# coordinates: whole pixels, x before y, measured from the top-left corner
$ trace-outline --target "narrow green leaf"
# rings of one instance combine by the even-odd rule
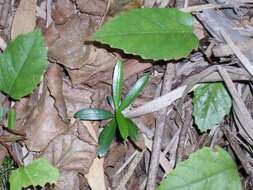
[[[129,106],[135,99],[144,88],[148,81],[149,77],[146,73],[145,75],[140,78],[129,91],[126,96],[119,108],[121,110],[123,110]]]
[[[162,181],[160,185],[156,190],[218,190],[242,190],[239,173],[238,173],[236,165],[230,156],[225,150],[218,147],[216,151],[206,147],[192,154],[189,159],[178,164],[174,171],[170,172],[166,178]]]
[[[190,13],[185,13],[173,8],[162,8],[158,9],[154,8],[143,8],[141,9],[133,9],[118,16],[109,21],[96,32],[94,38],[97,41],[108,44],[112,47],[122,49],[124,52],[136,55],[140,55],[141,57],[146,59],[161,60],[161,59],[165,60],[178,59],[187,56],[192,50],[198,46],[198,40],[193,31],[193,20]]]
[[[102,109],[90,108],[86,108],[88,109],[82,109],[74,114],[74,117],[79,119],[82,120],[87,120],[96,121],[109,119],[114,117],[114,115],[110,112],[106,110]]]
[[[194,108],[193,115],[195,119],[195,122],[202,133],[203,132],[214,127],[221,122],[224,118],[224,116],[229,114],[232,104],[231,98],[226,89],[222,83],[206,83],[208,84],[203,84],[194,90],[194,95],[193,102]]]
[[[128,121],[128,129],[129,137],[134,141],[136,141],[137,140],[139,135],[139,131],[137,126],[131,119],[127,118],[126,118]]]
[[[119,60],[118,60],[115,67],[113,77],[113,87],[112,85],[113,91],[113,96],[115,108],[117,110],[119,106],[121,99],[123,83],[124,76],[123,75],[123,62]]]
[[[123,115],[120,111],[120,110],[116,112],[116,119],[119,129],[121,136],[124,140],[127,138],[129,133],[128,132],[128,126],[129,124],[127,118],[123,116]]]
[[[42,186],[42,187],[47,183],[51,183],[49,184],[55,183],[57,182],[59,175],[58,169],[49,164],[49,162],[44,158],[40,158],[38,159],[33,161],[28,165],[26,167],[22,167],[17,169],[12,172],[9,180],[10,184],[10,190],[22,190],[22,188],[25,188],[31,186]]]
[[[107,98],[106,98],[108,103],[112,108],[115,112],[115,110],[114,101],[112,97],[111,96],[107,96]]]
[[[47,51],[45,47],[44,42],[42,35],[40,31],[36,30],[36,31],[17,37],[14,41],[10,43],[4,52],[0,56],[0,90],[5,93],[12,97],[13,99],[17,100],[31,93],[35,89],[37,85],[40,81],[44,72],[47,67]]]
[[[115,136],[116,132],[116,123],[115,119],[112,119],[104,128],[99,137],[98,143],[99,145],[98,151],[98,155],[101,157],[105,156],[105,155],[109,149],[111,143]]]
[[[12,109],[10,109],[8,113],[8,121],[7,128],[11,129],[15,127],[16,117],[16,111]]]

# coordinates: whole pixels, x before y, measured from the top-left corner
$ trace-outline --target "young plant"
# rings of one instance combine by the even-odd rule
[[[113,76],[112,93],[112,97],[108,97],[108,101],[114,111],[112,112],[102,109],[93,108],[89,108],[83,109],[75,113],[74,117],[83,120],[96,121],[107,120],[111,119],[104,128],[99,137],[99,144],[98,155],[101,157],[105,155],[108,150],[110,145],[116,134],[117,129],[118,129],[123,140],[124,140],[128,137],[135,141],[138,137],[138,129],[135,123],[130,119],[124,116],[122,112],[125,109],[131,104],[144,88],[148,81],[148,75],[146,74],[139,79],[133,86],[126,95],[124,100],[122,100],[122,91],[124,75],[123,70],[123,62],[118,60],[115,67]]]

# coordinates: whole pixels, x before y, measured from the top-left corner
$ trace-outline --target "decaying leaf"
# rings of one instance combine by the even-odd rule
[[[52,17],[56,24],[62,24],[66,22],[68,18],[72,16],[75,12],[75,7],[73,3],[69,0],[58,0],[55,2],[53,2],[52,13]]]
[[[49,66],[46,77],[47,81],[47,85],[49,89],[51,96],[54,97],[55,105],[56,108],[60,116],[63,120],[63,121],[67,122],[68,118],[67,113],[67,109],[65,101],[63,94],[63,84],[62,75],[62,71],[61,67],[56,64]]]
[[[21,34],[33,31],[36,25],[36,0],[22,0],[20,3],[13,20],[11,32],[11,37],[12,39],[16,38],[19,34]]]
[[[106,0],[76,0],[77,6],[79,10],[80,8],[80,11],[88,14],[100,16],[103,16],[106,10],[107,4],[108,1]]]
[[[72,69],[76,69],[81,67],[85,64],[84,60],[85,61],[89,53],[89,46],[83,44],[93,30],[92,23],[90,19],[87,15],[83,15],[79,16],[75,16],[63,25],[57,25],[51,24],[49,28],[45,32],[45,36],[48,47],[49,53],[49,57],[56,60],[68,68]]]
[[[82,85],[78,85],[72,86],[69,80],[64,80],[63,85],[63,94],[65,98],[66,104],[67,106],[68,116],[73,116],[74,114],[75,113],[81,109],[84,108],[90,107],[91,103],[92,105],[92,101],[91,97],[94,95],[95,91],[88,87]]]
[[[25,125],[27,127],[26,132],[28,141],[27,139],[26,143],[27,145],[29,150],[34,151],[41,151],[46,148],[49,142],[59,134],[63,133],[67,128],[67,126],[60,117],[54,105],[54,100],[50,95],[49,91],[48,91],[45,87],[42,95],[37,105],[34,109],[28,120]]]
[[[79,185],[80,187],[80,183],[79,178],[77,172],[73,171],[63,171],[59,173],[61,174],[60,175],[56,185],[56,190],[80,190]]]
[[[98,78],[96,74],[100,73],[100,79],[101,77],[101,73],[113,68],[116,62],[116,57],[111,53],[110,53],[103,49],[94,47],[95,46],[91,46],[89,55],[85,61],[83,62],[83,66],[79,69],[74,70],[68,69],[67,70],[74,85],[79,84],[83,82],[87,82],[88,79],[91,80],[95,77]]]
[[[96,142],[95,141],[91,144],[89,144],[90,140],[91,139],[87,139],[87,141],[79,140],[77,131],[78,127],[85,127],[84,125],[80,126],[80,125],[79,121],[76,121],[74,125],[74,126],[71,127],[70,131],[67,132],[58,136],[50,142],[49,146],[46,149],[43,155],[44,156],[48,158],[52,163],[54,165],[61,171],[73,171],[80,172],[85,174],[88,173],[90,167],[92,163],[96,156],[96,145],[95,147]]]

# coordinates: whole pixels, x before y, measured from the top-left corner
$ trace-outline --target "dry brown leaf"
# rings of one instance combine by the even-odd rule
[[[55,106],[60,116],[63,120],[65,122],[69,121],[68,120],[66,103],[63,95],[63,86],[62,71],[61,67],[56,64],[52,64],[54,65],[50,65],[47,71],[46,77],[47,83],[51,96],[54,97],[55,102]]]
[[[7,156],[8,152],[6,148],[1,145],[0,146],[0,164],[1,166],[4,160],[5,156]]]
[[[56,185],[56,189],[55,187],[54,190],[79,190],[79,186],[80,184],[79,180],[78,173],[74,171],[61,171],[60,174],[59,178]]]
[[[90,80],[94,78],[98,79],[99,77],[99,81],[106,81],[102,73],[108,70],[108,69],[113,70],[113,68],[116,62],[116,57],[112,54],[101,48],[97,48],[93,46],[91,46],[90,53],[86,60],[85,60],[84,64],[80,69],[76,70],[67,69],[67,70],[74,85],[86,82],[88,83],[88,79]]]
[[[102,16],[103,16],[106,10],[107,4],[108,1],[106,0],[76,0],[77,6],[79,10],[80,8],[80,11],[91,15]]]
[[[103,159],[96,158],[93,162],[93,163],[90,169],[88,174],[84,176],[87,178],[87,179],[90,186],[92,190],[106,190],[104,174],[104,169],[103,165],[104,163],[104,159],[102,158]]]
[[[92,99],[91,98],[95,92],[90,88],[85,86],[79,85],[72,86],[68,80],[64,80],[63,85],[63,94],[65,98],[66,104],[67,106],[68,116],[71,117],[73,116],[75,112],[79,111],[81,109],[90,107],[92,103]]]
[[[69,0],[58,0],[55,2],[53,2],[52,9],[52,17],[56,24],[62,24],[66,22],[68,18],[72,16],[75,12],[75,7],[73,3]]]
[[[80,140],[78,137],[78,127],[86,127],[82,125],[80,126],[80,121],[76,121],[69,131],[63,134],[59,135],[51,141],[49,145],[46,149],[43,155],[44,156],[48,158],[52,163],[55,166],[61,171],[73,171],[80,172],[84,174],[87,174],[92,163],[96,156],[96,143],[94,140],[91,144],[89,143],[91,139],[86,139],[86,141]]]
[[[33,31],[36,25],[36,0],[22,0],[20,3],[13,20],[11,32],[11,38],[13,39],[17,37],[18,35],[29,32]]]
[[[65,131],[67,129],[67,125],[63,122],[58,113],[54,105],[54,100],[50,95],[48,89],[44,87],[43,93],[37,105],[34,109],[27,122],[25,124],[26,128],[27,139],[26,143],[30,151],[41,151],[47,147],[48,143],[58,135]]]
[[[49,52],[48,53],[50,58],[54,59],[68,68],[73,69],[77,69],[81,67],[85,64],[84,60],[85,61],[89,54],[89,46],[83,44],[85,40],[86,40],[93,30],[93,26],[90,19],[87,15],[83,15],[79,16],[75,16],[63,25],[57,25],[51,24],[49,28],[45,32],[45,39],[47,43]]]

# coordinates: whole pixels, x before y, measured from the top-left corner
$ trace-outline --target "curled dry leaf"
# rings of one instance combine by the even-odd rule
[[[54,97],[55,105],[56,108],[60,116],[63,120],[65,122],[69,121],[68,120],[66,103],[63,95],[63,88],[62,69],[56,64],[52,64],[54,65],[50,65],[47,71],[46,77],[47,83],[51,96]]]
[[[69,0],[58,0],[55,2],[53,2],[52,7],[52,17],[56,24],[62,24],[66,22],[68,18],[70,18],[75,12],[75,7],[73,3]]]
[[[36,0],[22,0],[20,3],[13,20],[11,32],[11,38],[13,39],[17,37],[18,35],[29,32],[33,31],[36,25]]]
[[[76,85],[73,87],[70,82],[66,78],[63,83],[63,94],[65,98],[66,104],[67,106],[68,116],[71,117],[78,111],[83,108],[88,108],[92,104],[92,100],[91,98],[95,92],[92,89],[85,86],[80,85]]]
[[[77,7],[80,11],[91,15],[102,16],[104,15],[106,10],[107,4],[108,1],[106,0],[76,0]]]
[[[85,40],[86,40],[93,30],[93,26],[90,18],[86,15],[82,15],[80,16],[76,16],[72,17],[69,21],[62,25],[56,25],[52,24],[46,29],[45,33],[45,37],[48,47],[48,51],[49,57],[56,60],[68,68],[73,69],[77,69],[81,67],[85,64],[85,60],[89,54],[89,46],[83,44]]]
[[[63,133],[68,127],[67,126],[60,117],[54,105],[54,100],[50,95],[48,89],[44,87],[42,96],[41,97],[37,105],[33,110],[33,111],[25,125],[27,127],[26,132],[28,141],[27,139],[26,143],[30,151],[41,151],[46,148],[49,142],[53,139],[59,134]]]
[[[101,48],[97,48],[94,46],[90,46],[90,53],[86,60],[83,62],[83,66],[79,69],[74,70],[68,69],[67,70],[74,85],[79,84],[84,82],[88,82],[90,84],[87,80],[92,80],[94,78],[98,79],[98,75],[100,76],[99,81],[105,81],[101,73],[102,73],[108,70],[108,69],[113,70],[112,68],[113,68],[117,58],[112,54]]]

